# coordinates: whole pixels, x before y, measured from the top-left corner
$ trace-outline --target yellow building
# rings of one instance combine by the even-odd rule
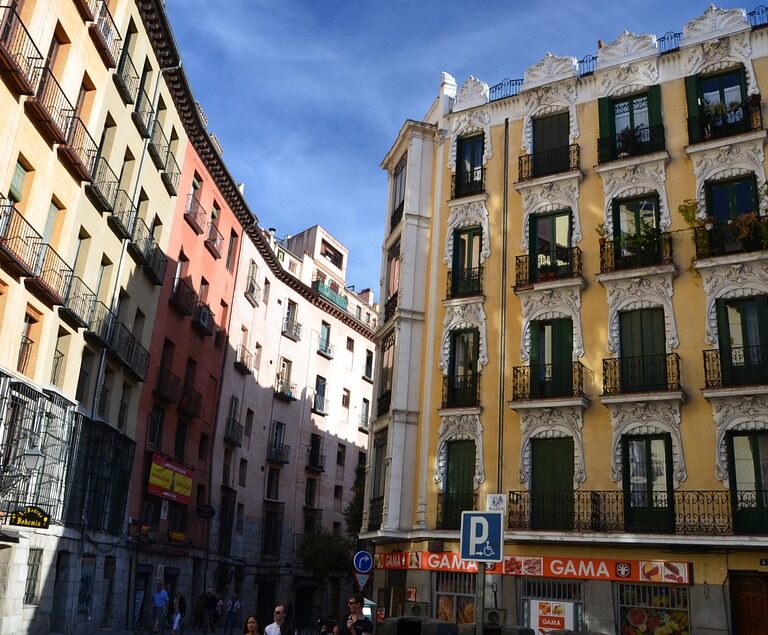
[[[768,81],[768,33],[763,12],[711,7],[676,32],[660,37],[625,33],[584,59],[546,55],[523,76],[491,87],[472,76],[459,87],[447,73],[424,121],[406,121],[382,164],[390,180],[386,235],[382,250],[383,314],[378,331],[377,407],[371,429],[363,536],[375,545],[372,593],[381,617],[418,613],[457,623],[479,621],[476,563],[458,558],[461,511],[504,507],[504,559],[486,573],[482,622],[613,633],[763,633],[768,615],[768,400],[768,232],[762,91]]]

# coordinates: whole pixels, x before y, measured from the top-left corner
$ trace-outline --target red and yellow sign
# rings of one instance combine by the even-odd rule
[[[690,584],[692,578],[690,563],[659,560],[647,560],[538,556],[506,556],[503,562],[488,566],[487,573],[564,579],[589,579],[632,582],[649,582],[667,584]],[[381,569],[412,569],[477,573],[477,562],[462,560],[459,553],[453,552],[436,553],[425,551],[411,552],[395,552],[374,554],[374,567]]]
[[[189,470],[182,465],[166,459],[158,454],[153,454],[151,467],[147,489],[148,493],[156,495],[181,504],[190,504],[192,489],[192,480]]]

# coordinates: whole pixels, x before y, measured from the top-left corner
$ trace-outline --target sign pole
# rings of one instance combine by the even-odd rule
[[[476,581],[477,586],[476,591],[475,616],[476,630],[475,635],[484,635],[483,617],[485,600],[485,583],[486,567],[485,562],[477,561],[478,569]]]

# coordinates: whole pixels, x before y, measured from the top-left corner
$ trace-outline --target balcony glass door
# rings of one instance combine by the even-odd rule
[[[475,445],[473,441],[452,441],[446,444],[446,475],[442,522],[442,529],[459,529],[462,511],[473,509],[474,503]]]
[[[651,435],[647,436],[623,436],[623,464],[625,523],[626,529],[630,531],[668,531],[674,529],[674,510],[672,496],[671,444],[668,435]]]
[[[569,114],[568,111],[534,119],[533,120],[533,161],[532,168],[534,177],[566,171],[569,169],[570,164],[569,151]]]
[[[574,475],[573,440],[571,437],[531,440],[531,529],[548,529],[573,530],[573,481]]]
[[[623,269],[622,264],[628,266],[645,266],[659,264],[660,258],[658,227],[658,201],[655,195],[614,202],[613,218],[615,267]]]
[[[452,297],[475,294],[479,290],[479,278],[480,256],[482,244],[482,232],[480,227],[470,227],[455,230],[454,234],[451,293]]]
[[[453,406],[464,406],[477,405],[477,367],[478,345],[478,332],[474,329],[456,331],[452,335],[451,355],[448,378],[449,382],[448,389],[448,405]]]
[[[569,396],[573,394],[572,377],[572,319],[557,319],[545,321],[535,321],[531,323],[531,353],[530,392],[532,398],[541,398],[559,396]]]
[[[662,308],[652,308],[620,313],[621,392],[655,391],[667,390],[667,382],[664,313]]]
[[[730,478],[732,497],[732,508],[734,512],[734,528],[737,533],[758,534],[768,534],[768,432],[732,433],[728,439]]]
[[[483,134],[458,139],[457,144],[456,189],[455,193],[459,196],[474,193],[482,192],[482,174],[484,142]]]
[[[768,356],[766,355],[768,342],[768,304],[766,296],[728,300],[718,300],[718,325],[722,379],[725,386],[759,384],[768,383]]]
[[[531,217],[530,235],[531,277],[533,282],[557,278],[570,273],[571,218],[569,209],[551,214]]]

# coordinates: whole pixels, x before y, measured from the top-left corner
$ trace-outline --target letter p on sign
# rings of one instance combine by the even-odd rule
[[[461,546],[461,559],[466,560],[486,562],[501,562],[503,558],[503,512],[495,512],[463,511],[460,536]]]
[[[469,553],[473,555],[483,552],[483,548],[489,537],[489,525],[487,519],[480,517],[471,517],[470,522],[469,549]]]

